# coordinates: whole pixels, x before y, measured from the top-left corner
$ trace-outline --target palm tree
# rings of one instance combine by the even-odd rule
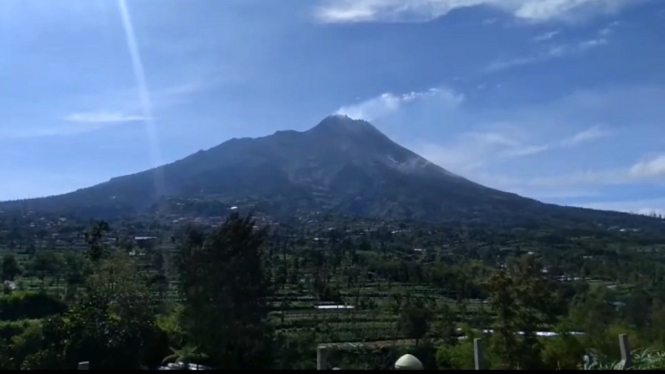
[[[185,368],[184,370],[189,370],[189,364],[194,360],[198,360],[207,358],[207,355],[198,351],[198,347],[187,344],[178,349],[170,347],[172,354],[164,358],[162,364],[169,362],[182,363]],[[198,369],[198,363],[197,366]]]

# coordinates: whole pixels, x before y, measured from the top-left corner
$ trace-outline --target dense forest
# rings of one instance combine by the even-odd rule
[[[564,227],[546,230],[362,219],[329,215],[308,216],[273,222],[266,217],[234,214],[207,222],[187,220],[175,223],[155,218],[84,222],[69,218],[0,216],[0,240],[4,293],[0,298],[0,364],[3,369],[73,369],[86,360],[92,369],[152,369],[175,362],[227,369],[295,369],[316,368],[316,345],[326,343],[361,342],[365,345],[351,351],[336,351],[328,364],[347,369],[387,369],[405,352],[413,353],[429,369],[473,369],[473,338],[484,338],[486,366],[493,369],[586,369],[607,367],[619,359],[618,334],[628,334],[636,358],[660,368],[659,350],[665,349],[665,267],[662,260],[665,237],[631,230],[586,230]]]

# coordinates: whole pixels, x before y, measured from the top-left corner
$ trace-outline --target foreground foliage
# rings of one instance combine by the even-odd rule
[[[93,369],[152,369],[169,362],[195,363],[219,368],[256,369],[313,369],[316,365],[316,347],[318,343],[346,341],[380,341],[355,350],[334,353],[329,364],[350,369],[390,369],[400,354],[413,353],[430,369],[473,369],[473,338],[483,337],[486,366],[493,369],[591,369],[615,367],[619,356],[617,334],[627,333],[635,350],[634,367],[661,368],[665,337],[665,267],[661,266],[658,237],[638,236],[633,232],[620,237],[610,233],[584,240],[584,232],[563,234],[496,229],[491,233],[471,228],[439,227],[403,222],[389,224],[320,217],[311,224],[286,221],[269,229],[252,218],[233,214],[215,227],[189,226],[174,230],[157,221],[135,222],[126,225],[166,232],[170,235],[156,246],[137,246],[106,223],[61,228],[77,232],[85,247],[78,251],[35,250],[29,246],[4,255],[2,273],[7,285],[0,301],[0,369],[75,369],[79,361],[90,361]],[[351,311],[332,313],[313,310],[317,303],[354,305]],[[545,338],[536,334],[548,330],[559,335]],[[584,356],[594,358],[585,367]]]

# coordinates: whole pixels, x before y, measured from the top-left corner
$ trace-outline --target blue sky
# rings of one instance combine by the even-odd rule
[[[445,168],[486,185],[555,203],[638,212],[665,211],[665,4],[658,0],[183,0],[0,0],[0,199],[16,199],[63,193],[174,160],[234,137],[258,137],[283,129],[305,130],[332,112],[367,119],[397,141]]]

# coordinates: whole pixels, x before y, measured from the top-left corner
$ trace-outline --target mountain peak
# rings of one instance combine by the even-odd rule
[[[324,132],[345,133],[359,134],[360,133],[381,133],[374,126],[365,120],[355,119],[343,114],[334,114],[325,118],[318,124],[309,131],[316,132]]]
[[[255,139],[246,138],[228,141],[210,149],[161,167],[164,189],[168,196],[199,201],[203,200],[235,205],[243,201],[260,205],[269,200],[267,209],[283,213],[329,210],[356,214],[396,217],[438,217],[443,211],[452,214],[452,207],[461,211],[476,211],[479,206],[500,207],[520,199],[481,186],[453,175],[393,141],[368,122],[341,115],[333,115],[325,118],[316,126],[305,132],[286,131]],[[89,212],[87,214],[103,217],[146,212],[161,203],[165,193],[156,192],[154,170],[148,170],[62,196],[17,203],[12,206],[18,209]],[[199,204],[187,208],[171,207],[176,210],[189,209],[198,212]],[[504,201],[496,204],[497,196]]]

